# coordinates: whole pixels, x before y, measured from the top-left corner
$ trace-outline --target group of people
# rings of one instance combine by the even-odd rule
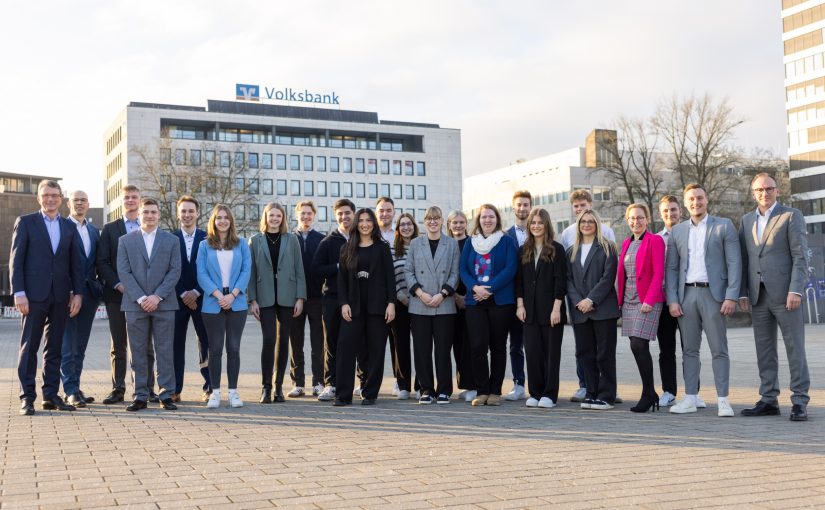
[[[706,405],[699,396],[700,348],[703,330],[710,345],[719,416],[735,415],[728,399],[729,369],[725,316],[752,308],[761,398],[744,416],[778,415],[777,325],[782,331],[791,370],[791,421],[806,421],[809,385],[801,301],[807,274],[805,227],[801,212],[777,203],[777,184],[768,174],[758,174],[750,185],[757,208],[743,217],[738,233],[731,220],[708,215],[708,193],[697,183],[684,187],[682,200],[691,218],[681,223],[681,201],[671,194],[662,198],[658,210],[665,227],[660,233],[650,232],[651,212],[645,204],[630,204],[624,216],[632,234],[617,247],[613,231],[601,221],[588,190],[575,190],[570,197],[576,221],[556,236],[548,211],[534,207],[528,190],[513,195],[514,225],[505,232],[500,211],[491,203],[479,206],[471,230],[463,212],[427,208],[421,234],[412,214],[396,215],[392,199],[383,197],[371,208],[358,208],[346,198],[333,205],[337,227],[325,236],[313,229],[316,206],[306,199],[296,205],[297,229],[289,232],[287,211],[277,202],[263,208],[258,233],[247,240],[239,238],[231,208],[220,204],[210,210],[205,232],[196,226],[201,213],[197,198],[182,195],[176,203],[180,229],[172,233],[159,230],[160,205],[131,184],[122,188],[123,217],[106,224],[100,232],[86,217],[89,197],[79,190],[69,194],[70,218],[58,215],[63,196],[58,182],[45,180],[37,187],[40,211],[17,218],[12,241],[11,275],[15,304],[23,316],[18,370],[22,415],[34,415],[36,356],[43,337],[42,409],[74,410],[95,401],[81,389],[80,379],[92,322],[100,300],[105,301],[111,337],[112,387],[103,404],[125,401],[127,357],[131,357],[134,392],[127,411],[137,411],[156,401],[165,410],[176,410],[183,389],[187,330],[191,319],[197,336],[203,400],[209,408],[243,406],[238,389],[241,338],[250,312],[261,325],[261,404],[282,402],[309,394],[338,406],[350,405],[356,395],[364,406],[375,404],[383,378],[386,347],[390,345],[395,397],[406,401],[415,392],[419,404],[449,404],[456,384],[459,398],[478,406],[525,398],[527,407],[551,408],[557,405],[564,324],[573,324],[579,390],[570,398],[584,409],[610,410],[617,401],[616,359],[617,318],[628,340],[641,376],[642,391],[634,413],[670,406],[670,413],[691,413]],[[680,331],[686,396],[676,403],[676,331]],[[649,342],[660,341],[661,396],[656,393]],[[306,388],[304,342],[307,319],[311,346],[311,390]],[[508,353],[513,377],[513,390],[502,396]],[[288,361],[292,389],[283,395]],[[226,394],[221,385],[225,357]]]

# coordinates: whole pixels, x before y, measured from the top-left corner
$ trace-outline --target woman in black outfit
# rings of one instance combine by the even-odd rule
[[[519,254],[519,269],[516,276],[517,318],[524,323],[524,341],[530,398],[526,402],[527,407],[553,408],[558,399],[561,349],[566,316],[563,301],[566,294],[567,278],[567,265],[563,246],[554,240],[554,234],[549,215],[546,210],[536,208],[531,211],[527,219],[529,235]]]
[[[372,210],[363,208],[356,212],[356,220],[350,228],[349,238],[341,251],[338,276],[339,301],[342,319],[336,362],[337,382],[335,406],[351,405],[354,386],[356,353],[367,352],[366,382],[362,389],[362,405],[374,405],[383,379],[386,340],[389,326],[395,315],[395,279],[392,256],[388,244],[384,242],[377,227],[377,218]]]
[[[470,347],[467,335],[467,327],[465,313],[466,309],[465,304],[466,287],[459,277],[458,285],[453,296],[456,304],[456,319],[453,332],[453,353],[456,369],[456,383],[459,390],[458,398],[470,403],[477,395],[474,383],[472,368]],[[447,215],[447,234],[458,242],[458,251],[461,253],[468,238],[467,233],[467,218],[461,210],[454,210]]]

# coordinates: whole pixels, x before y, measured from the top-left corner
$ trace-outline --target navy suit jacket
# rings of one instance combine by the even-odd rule
[[[301,250],[308,298],[322,297],[322,281],[311,269],[313,259],[318,248],[325,236],[313,229],[308,232],[306,242],[303,238],[299,231],[295,230],[295,234],[298,239]]]
[[[60,238],[56,252],[52,252],[51,241],[40,211],[18,217],[14,225],[10,255],[10,264],[12,288],[13,293],[24,291],[29,302],[43,302],[51,298],[58,302],[69,302],[70,292],[80,295],[83,291],[84,274],[81,259],[83,252],[82,241],[74,223],[64,218],[60,218]]]
[[[198,283],[197,276],[197,260],[200,243],[206,238],[206,232],[200,229],[196,229],[194,236],[194,241],[191,254],[191,260],[187,259],[185,241],[181,229],[174,231],[174,235],[178,238],[180,247],[181,267],[181,275],[176,287],[176,293],[179,298],[183,292],[195,289],[200,294],[199,299],[203,297],[203,291]]]
[[[87,257],[82,242],[82,238],[80,241],[80,250],[84,279],[83,292],[87,298],[99,301],[102,297],[102,286],[98,280],[96,269],[96,258],[97,248],[100,237],[100,230],[87,220],[87,230],[90,238],[91,250]]]

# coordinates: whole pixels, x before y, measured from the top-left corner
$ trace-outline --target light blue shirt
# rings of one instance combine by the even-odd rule
[[[60,239],[60,214],[56,215],[54,219],[52,219],[47,215],[41,211],[41,215],[43,219],[50,238],[53,254],[56,254]]]
[[[140,225],[139,218],[137,218],[134,220],[128,220],[124,215],[124,218],[123,218],[127,234],[139,229]]]

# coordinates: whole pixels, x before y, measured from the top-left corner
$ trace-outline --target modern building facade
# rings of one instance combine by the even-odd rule
[[[203,217],[214,203],[232,204],[238,225],[248,234],[256,229],[261,210],[267,202],[276,201],[285,206],[292,220],[294,205],[304,199],[312,199],[318,208],[316,219],[318,230],[325,231],[334,227],[333,203],[340,198],[349,198],[359,207],[372,207],[380,195],[394,198],[397,211],[410,212],[421,222],[427,206],[437,205],[446,210],[460,208],[462,195],[460,131],[433,124],[379,120],[377,113],[227,101],[209,100],[207,107],[130,103],[113,121],[104,136],[104,216],[108,222],[122,215],[119,191],[126,184],[137,184],[145,194],[173,203],[178,195],[191,194],[202,202]]]

